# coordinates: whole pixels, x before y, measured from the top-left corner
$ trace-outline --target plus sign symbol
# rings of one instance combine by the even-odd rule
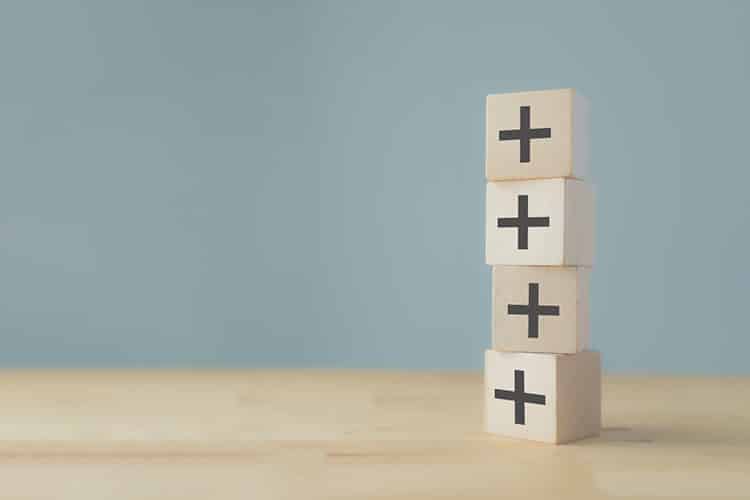
[[[513,391],[498,389],[493,390],[495,399],[500,399],[514,401],[515,407],[515,424],[521,425],[525,425],[525,404],[531,404],[546,405],[546,395],[525,392],[524,370],[514,370],[514,387]]]
[[[531,154],[531,140],[536,139],[542,139],[551,138],[551,128],[531,128],[531,113],[530,106],[520,106],[520,129],[500,130],[498,136],[499,141],[505,141],[518,140],[520,144],[520,163],[526,163],[530,162]]]
[[[539,338],[539,316],[545,315],[550,316],[560,316],[560,307],[557,305],[540,305],[539,300],[539,283],[528,283],[528,304],[509,304],[507,310],[509,315],[524,315],[528,316],[528,338]]]
[[[529,217],[528,208],[528,195],[518,195],[518,216],[514,218],[497,218],[497,228],[518,228],[517,249],[528,249],[528,232],[531,227],[550,227],[550,217]]]

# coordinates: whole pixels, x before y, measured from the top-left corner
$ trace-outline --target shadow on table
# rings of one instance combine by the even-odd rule
[[[672,445],[693,445],[697,444],[716,445],[747,445],[750,441],[750,437],[731,432],[719,426],[713,428],[705,425],[687,426],[683,425],[677,427],[649,425],[603,427],[599,437],[588,442],[602,444],[630,443]]]

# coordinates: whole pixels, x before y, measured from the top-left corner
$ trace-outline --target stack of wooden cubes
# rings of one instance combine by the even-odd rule
[[[599,352],[590,351],[589,312],[589,278],[594,252],[594,200],[592,188],[584,181],[588,167],[588,107],[584,99],[571,89],[493,95],[487,96],[486,119],[486,263],[492,266],[492,349],[485,352],[485,428],[490,433],[545,442],[561,443],[599,434],[601,421],[601,364]]]

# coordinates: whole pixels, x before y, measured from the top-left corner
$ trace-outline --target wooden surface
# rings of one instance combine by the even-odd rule
[[[188,499],[363,498],[367,499],[476,498],[539,498],[583,500],[597,498],[750,498],[750,378],[604,377],[604,431],[601,437],[561,446],[492,437],[481,432],[482,380],[480,373],[437,373],[273,371],[249,372],[6,372],[1,375],[2,414],[0,429],[0,498],[102,498]]]

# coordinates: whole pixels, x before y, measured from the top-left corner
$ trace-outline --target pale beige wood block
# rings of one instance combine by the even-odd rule
[[[486,199],[486,263],[492,265],[539,265],[562,266],[589,266],[593,264],[594,244],[594,195],[591,186],[580,180],[559,178],[553,179],[495,182],[487,182]]]
[[[563,443],[599,434],[601,423],[601,369],[599,352],[585,351],[575,354],[512,353],[487,350],[485,354],[485,428],[487,432],[510,437],[554,443]]]
[[[566,177],[584,178],[587,174],[589,161],[589,109],[586,99],[573,89],[536,91],[489,95],[486,102],[486,176],[488,180],[503,180]]]
[[[531,266],[493,266],[492,281],[492,346],[494,350],[505,351],[559,353],[575,353],[589,348],[589,282],[590,268],[578,267]]]

